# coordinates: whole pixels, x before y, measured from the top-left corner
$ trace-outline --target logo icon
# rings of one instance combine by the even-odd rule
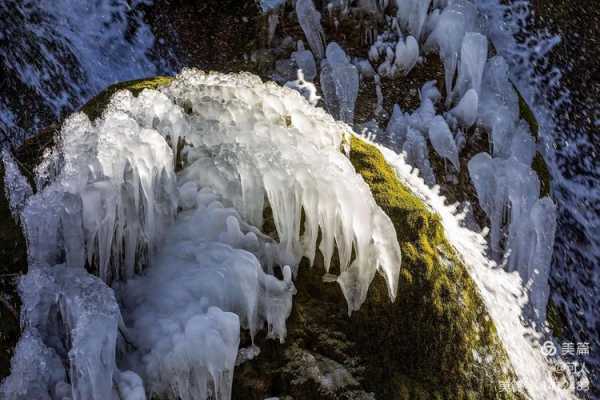
[[[541,348],[541,351],[544,356],[553,356],[557,354],[557,349],[553,342],[551,341],[548,341],[544,342]]]

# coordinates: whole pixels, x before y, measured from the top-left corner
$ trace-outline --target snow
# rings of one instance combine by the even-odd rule
[[[321,14],[316,9],[312,0],[296,0],[296,12],[299,24],[300,24],[311,49],[316,58],[320,60],[325,57],[325,51],[324,44],[326,43],[325,34],[320,22],[321,18]]]
[[[327,278],[336,246],[340,262],[340,275],[332,279],[340,285],[351,313],[359,308],[376,273],[384,275],[392,301],[396,296],[401,256],[393,223],[374,200],[368,187],[341,150],[351,129],[312,105],[294,91],[247,74],[231,75],[185,70],[168,86],[159,90],[144,90],[135,98],[128,90],[115,93],[102,116],[93,122],[83,114],[75,114],[64,122],[58,141],[59,152],[49,153],[36,172],[40,184],[38,193],[29,196],[21,214],[29,247],[29,271],[20,285],[26,333],[15,360],[14,374],[5,381],[1,390],[18,393],[37,393],[39,385],[46,387],[51,399],[143,399],[145,394],[191,399],[229,399],[241,329],[248,329],[252,337],[263,329],[270,338],[283,341],[295,291],[293,280],[302,256],[314,262],[318,237]],[[68,368],[59,377],[25,364],[34,356],[53,364],[54,354],[68,361]],[[278,238],[277,242],[255,228],[263,226],[263,213],[270,206]],[[349,66],[348,60],[334,48],[327,53],[334,68]],[[97,272],[97,278],[86,271],[86,267]],[[118,301],[108,282],[117,290]],[[42,379],[26,379],[39,374]]]

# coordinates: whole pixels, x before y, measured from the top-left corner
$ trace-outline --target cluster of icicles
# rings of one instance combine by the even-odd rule
[[[437,53],[444,67],[445,99],[433,80],[424,84],[420,92],[420,105],[412,114],[395,105],[386,129],[379,129],[373,120],[367,128],[376,133],[377,140],[406,155],[406,161],[418,169],[425,182],[432,187],[437,182],[429,155],[428,143],[445,162],[446,182],[457,182],[461,169],[466,167],[479,199],[479,205],[490,220],[490,246],[493,258],[502,260],[508,271],[518,271],[529,292],[528,317],[540,322],[545,321],[549,290],[548,279],[556,227],[556,207],[549,197],[540,198],[540,180],[532,166],[537,152],[544,154],[541,142],[537,143],[529,125],[520,115],[519,95],[511,82],[508,64],[500,54],[489,58],[490,41],[501,46],[507,35],[488,14],[493,8],[488,4],[481,8],[476,0],[366,0],[362,1],[330,0],[323,5],[324,14],[337,25],[344,20],[366,15],[374,20],[384,21],[387,30],[371,37],[372,44],[365,58],[348,56],[336,42],[328,43],[321,22],[321,15],[312,0],[297,0],[295,4],[296,14],[312,52],[300,43],[290,59],[277,65],[275,79],[286,75],[284,66],[308,71],[302,78],[289,84],[308,97],[316,99],[309,89],[319,72],[315,65],[320,65],[320,84],[327,109],[336,117],[352,125],[360,80],[374,80],[377,95],[376,114],[384,113],[381,79],[401,79],[427,58]],[[486,132],[489,139],[489,153],[479,153],[461,167],[460,155],[471,135],[477,135]],[[277,16],[278,5],[263,7],[273,16]],[[270,28],[275,33],[276,24]]]
[[[196,70],[184,70],[170,85],[159,90],[145,90],[135,97],[127,90],[115,93],[101,118],[91,122],[82,112],[69,117],[62,127],[58,146],[36,169],[36,194],[32,192],[9,153],[3,153],[12,210],[24,226],[28,246],[29,272],[20,281],[23,333],[12,362],[12,372],[0,389],[5,399],[141,400],[155,396],[177,399],[230,399],[234,365],[257,352],[255,346],[238,353],[241,327],[252,335],[265,328],[269,337],[283,341],[295,291],[293,277],[302,256],[313,262],[318,245],[328,272],[335,247],[339,253],[340,273],[336,278],[347,300],[349,313],[359,308],[377,271],[385,277],[392,300],[396,294],[401,257],[393,223],[376,204],[368,187],[341,150],[349,128],[313,106],[295,92],[250,75],[206,74]],[[278,238],[277,242],[261,232],[264,209],[270,206]]]

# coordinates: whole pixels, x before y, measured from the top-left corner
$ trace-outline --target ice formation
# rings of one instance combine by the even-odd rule
[[[467,32],[463,39],[461,50],[461,56],[458,76],[455,90],[457,98],[462,98],[468,89],[473,89],[479,96],[485,65],[486,65],[488,49],[488,41],[486,37],[479,33]]]
[[[399,179],[416,195],[420,198],[440,216],[446,237],[461,256],[479,290],[505,348],[512,365],[518,377],[518,384],[534,399],[572,399],[576,398],[572,390],[563,388],[553,379],[551,370],[540,348],[543,337],[539,332],[522,323],[523,311],[528,301],[535,303],[534,298],[528,298],[519,274],[506,272],[486,256],[486,240],[483,236],[464,227],[464,215],[456,215],[457,205],[448,205],[446,199],[439,194],[439,189],[435,187],[431,188],[414,172],[402,154],[398,154],[383,146],[378,146],[385,158],[394,168]],[[540,207],[540,211],[549,204],[545,201],[546,205]],[[530,296],[536,296],[530,290]],[[536,220],[543,223],[541,218]]]
[[[298,68],[302,70],[304,74],[305,80],[312,82],[316,78],[317,74],[317,69],[315,60],[313,55],[311,51],[305,49],[302,41],[298,41],[297,47],[296,51],[292,53],[292,58],[295,62]]]
[[[99,279],[89,274],[83,268],[72,268],[61,265],[51,267],[30,265],[30,271],[20,280],[19,289],[23,303],[21,316],[24,334],[17,347],[15,356],[11,362],[11,373],[0,389],[9,400],[42,399],[60,399],[65,398],[99,400],[113,399],[113,376],[116,372],[116,353],[118,329],[121,318],[118,305],[112,290]]]
[[[421,175],[427,184],[431,185],[435,185],[435,176],[429,160],[427,145],[424,136],[417,130],[408,126],[406,140],[403,145],[402,150],[406,155],[407,161],[418,169]]]
[[[349,127],[309,103],[297,93],[248,75],[207,74],[194,70],[185,70],[168,86],[158,90],[145,90],[136,97],[126,90],[115,94],[101,117],[92,122],[83,114],[72,115],[62,126],[57,148],[37,169],[39,192],[29,196],[21,212],[28,244],[30,268],[20,285],[24,308],[25,333],[13,361],[13,373],[0,388],[14,400],[35,397],[40,391],[51,394],[38,398],[109,399],[120,397],[135,400],[154,394],[187,399],[229,399],[241,327],[253,334],[265,328],[269,337],[283,340],[295,290],[292,279],[303,255],[313,263],[318,242],[328,274],[336,247],[341,271],[337,279],[347,300],[349,313],[358,309],[365,299],[370,282],[378,272],[384,275],[391,299],[396,295],[401,255],[393,223],[376,204],[369,189],[341,150]],[[260,232],[266,207],[272,211],[278,242]],[[27,363],[34,356],[47,361],[43,365],[28,368]],[[66,371],[53,367],[58,358],[68,360]],[[106,283],[113,285],[123,306],[120,310],[113,290]],[[96,271],[99,277],[87,273],[86,268]],[[279,269],[284,279],[273,276]],[[331,55],[334,66],[339,59]]]
[[[24,217],[29,246],[29,262],[52,265],[61,263],[61,249],[65,250],[68,266],[82,268],[87,264],[97,269],[99,277],[107,282],[117,279],[128,279],[144,264],[149,264],[162,237],[164,226],[170,223],[178,206],[173,196],[175,180],[173,152],[159,132],[138,125],[134,119],[123,112],[115,112],[113,118],[100,119],[92,124],[84,114],[77,114],[67,120],[61,129],[62,171],[44,191],[30,198]],[[184,111],[173,108],[163,111],[173,113],[161,121],[167,134],[171,134],[169,123]]]
[[[451,94],[454,89],[453,83],[457,68],[464,37],[467,32],[473,32],[477,31],[478,19],[477,11],[474,5],[467,0],[457,0],[451,2],[442,12],[436,24],[425,45],[425,50],[437,49],[444,65],[445,75],[445,86],[447,95]],[[447,101],[451,100],[451,96],[447,96]]]
[[[436,152],[442,157],[450,161],[455,168],[456,172],[460,170],[460,166],[458,156],[458,150],[453,136],[451,131],[443,117],[437,115],[432,121],[429,127],[429,139]]]
[[[222,207],[217,195],[206,189],[198,190],[192,182],[184,183],[185,196],[196,203],[181,213],[166,235],[166,242],[153,267],[144,275],[130,280],[122,290],[130,336],[136,351],[127,357],[132,368],[140,373],[149,386],[149,393],[169,398],[192,399],[204,399],[212,391],[219,398],[230,398],[231,381],[238,351],[240,326],[250,330],[252,337],[266,324],[269,336],[283,341],[286,333],[285,322],[291,311],[292,297],[295,292],[290,267],[283,268],[284,281],[280,281],[273,276],[264,272],[257,256],[268,257],[264,247],[275,246],[274,242],[244,224],[235,210]],[[181,374],[172,375],[172,369],[179,370]],[[192,375],[191,379],[187,376],[188,370]]]
[[[5,195],[9,202],[11,213],[14,219],[18,221],[21,213],[26,204],[27,199],[31,196],[33,192],[25,177],[21,174],[14,158],[8,150],[2,150],[2,160],[4,171],[4,178]]]
[[[298,91],[301,95],[307,99],[309,103],[316,106],[320,98],[317,94],[317,90],[314,84],[306,81],[302,70],[297,70],[297,80],[288,82],[284,85],[291,89]]]
[[[413,36],[409,36],[404,40],[399,40],[396,46],[396,49],[394,63],[396,67],[406,75],[411,71],[416,64],[419,56],[419,46],[417,40]]]
[[[327,46],[326,57],[322,62],[320,80],[325,102],[330,113],[335,117],[351,125],[354,119],[354,110],[359,88],[359,76],[357,68],[351,63],[348,57],[340,46],[336,42],[332,42]]]
[[[303,31],[313,53],[319,60],[325,57],[325,42],[326,44],[325,34],[320,22],[321,18],[321,14],[316,9],[312,0],[296,0],[296,11],[299,23]]]
[[[421,38],[421,34],[426,20],[431,2],[431,0],[396,0],[397,12],[397,19],[400,27],[406,30],[418,40]]]
[[[469,89],[465,94],[457,105],[449,112],[456,117],[462,126],[468,128],[474,125],[477,120],[478,114],[478,106],[479,102],[478,95],[475,89]]]
[[[503,238],[506,234],[507,262],[508,270],[518,270],[522,279],[528,286],[532,301],[531,305],[536,318],[541,321],[545,320],[548,291],[548,276],[556,223],[556,209],[551,199],[547,198],[539,199],[540,185],[538,177],[530,167],[513,157],[507,159],[493,158],[488,153],[480,153],[469,161],[468,168],[482,208],[489,217],[491,225],[491,249],[501,255]]]
[[[285,4],[286,0],[260,0],[259,2],[261,9],[263,13],[266,13],[280,9],[284,4]]]

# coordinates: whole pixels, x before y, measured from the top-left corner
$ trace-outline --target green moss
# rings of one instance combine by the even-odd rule
[[[316,386],[299,383],[287,367],[286,350],[293,346],[334,360],[350,370],[365,391],[374,393],[377,399],[508,399],[523,398],[519,395],[499,391],[499,382],[514,379],[506,355],[473,281],[447,241],[438,216],[434,214],[398,180],[394,171],[376,148],[357,138],[352,138],[350,158],[356,170],[370,187],[376,201],[392,219],[403,254],[397,299],[391,303],[384,279],[378,274],[370,286],[367,299],[360,309],[348,317],[345,300],[337,283],[324,283],[321,277],[324,272],[322,256],[318,251],[314,266],[310,269],[306,259],[302,262],[295,282],[298,290],[292,314],[287,322],[288,333],[285,344],[281,345],[259,338],[255,341],[262,351],[258,358],[237,368],[234,377],[234,399],[258,399],[273,396],[289,395],[304,399],[345,399],[344,394],[324,395]],[[274,230],[269,209],[265,213],[265,226],[269,232]],[[332,273],[340,269],[337,254],[333,254]]]
[[[114,85],[110,86],[84,105],[81,109],[91,120],[94,120],[100,116],[113,94],[120,90],[126,89],[132,92],[135,97],[144,89],[156,89],[160,87],[165,86],[171,83],[173,79],[172,77],[162,76],[158,76],[156,77],[122,82]]]
[[[382,393],[384,398],[391,398],[391,393],[411,392],[410,398],[419,398],[420,394],[412,392],[416,387],[425,392],[424,398],[483,398],[490,399],[511,398],[508,394],[499,392],[497,384],[502,380],[511,379],[510,374],[505,373],[507,358],[472,280],[444,236],[439,217],[428,210],[421,200],[400,183],[393,170],[376,148],[357,138],[352,139],[351,161],[370,187],[376,201],[393,220],[403,254],[403,261],[397,300],[392,304],[386,299],[384,283],[377,278],[371,289],[366,304],[355,314],[358,334],[367,333],[358,341],[367,347],[368,352],[395,371],[390,377],[384,368],[376,382],[389,381],[389,388]],[[483,367],[474,356],[474,351],[491,356],[489,363]],[[399,374],[403,379],[394,379],[395,374]],[[385,344],[385,351],[381,352],[381,344]],[[379,332],[386,332],[384,339]]]

